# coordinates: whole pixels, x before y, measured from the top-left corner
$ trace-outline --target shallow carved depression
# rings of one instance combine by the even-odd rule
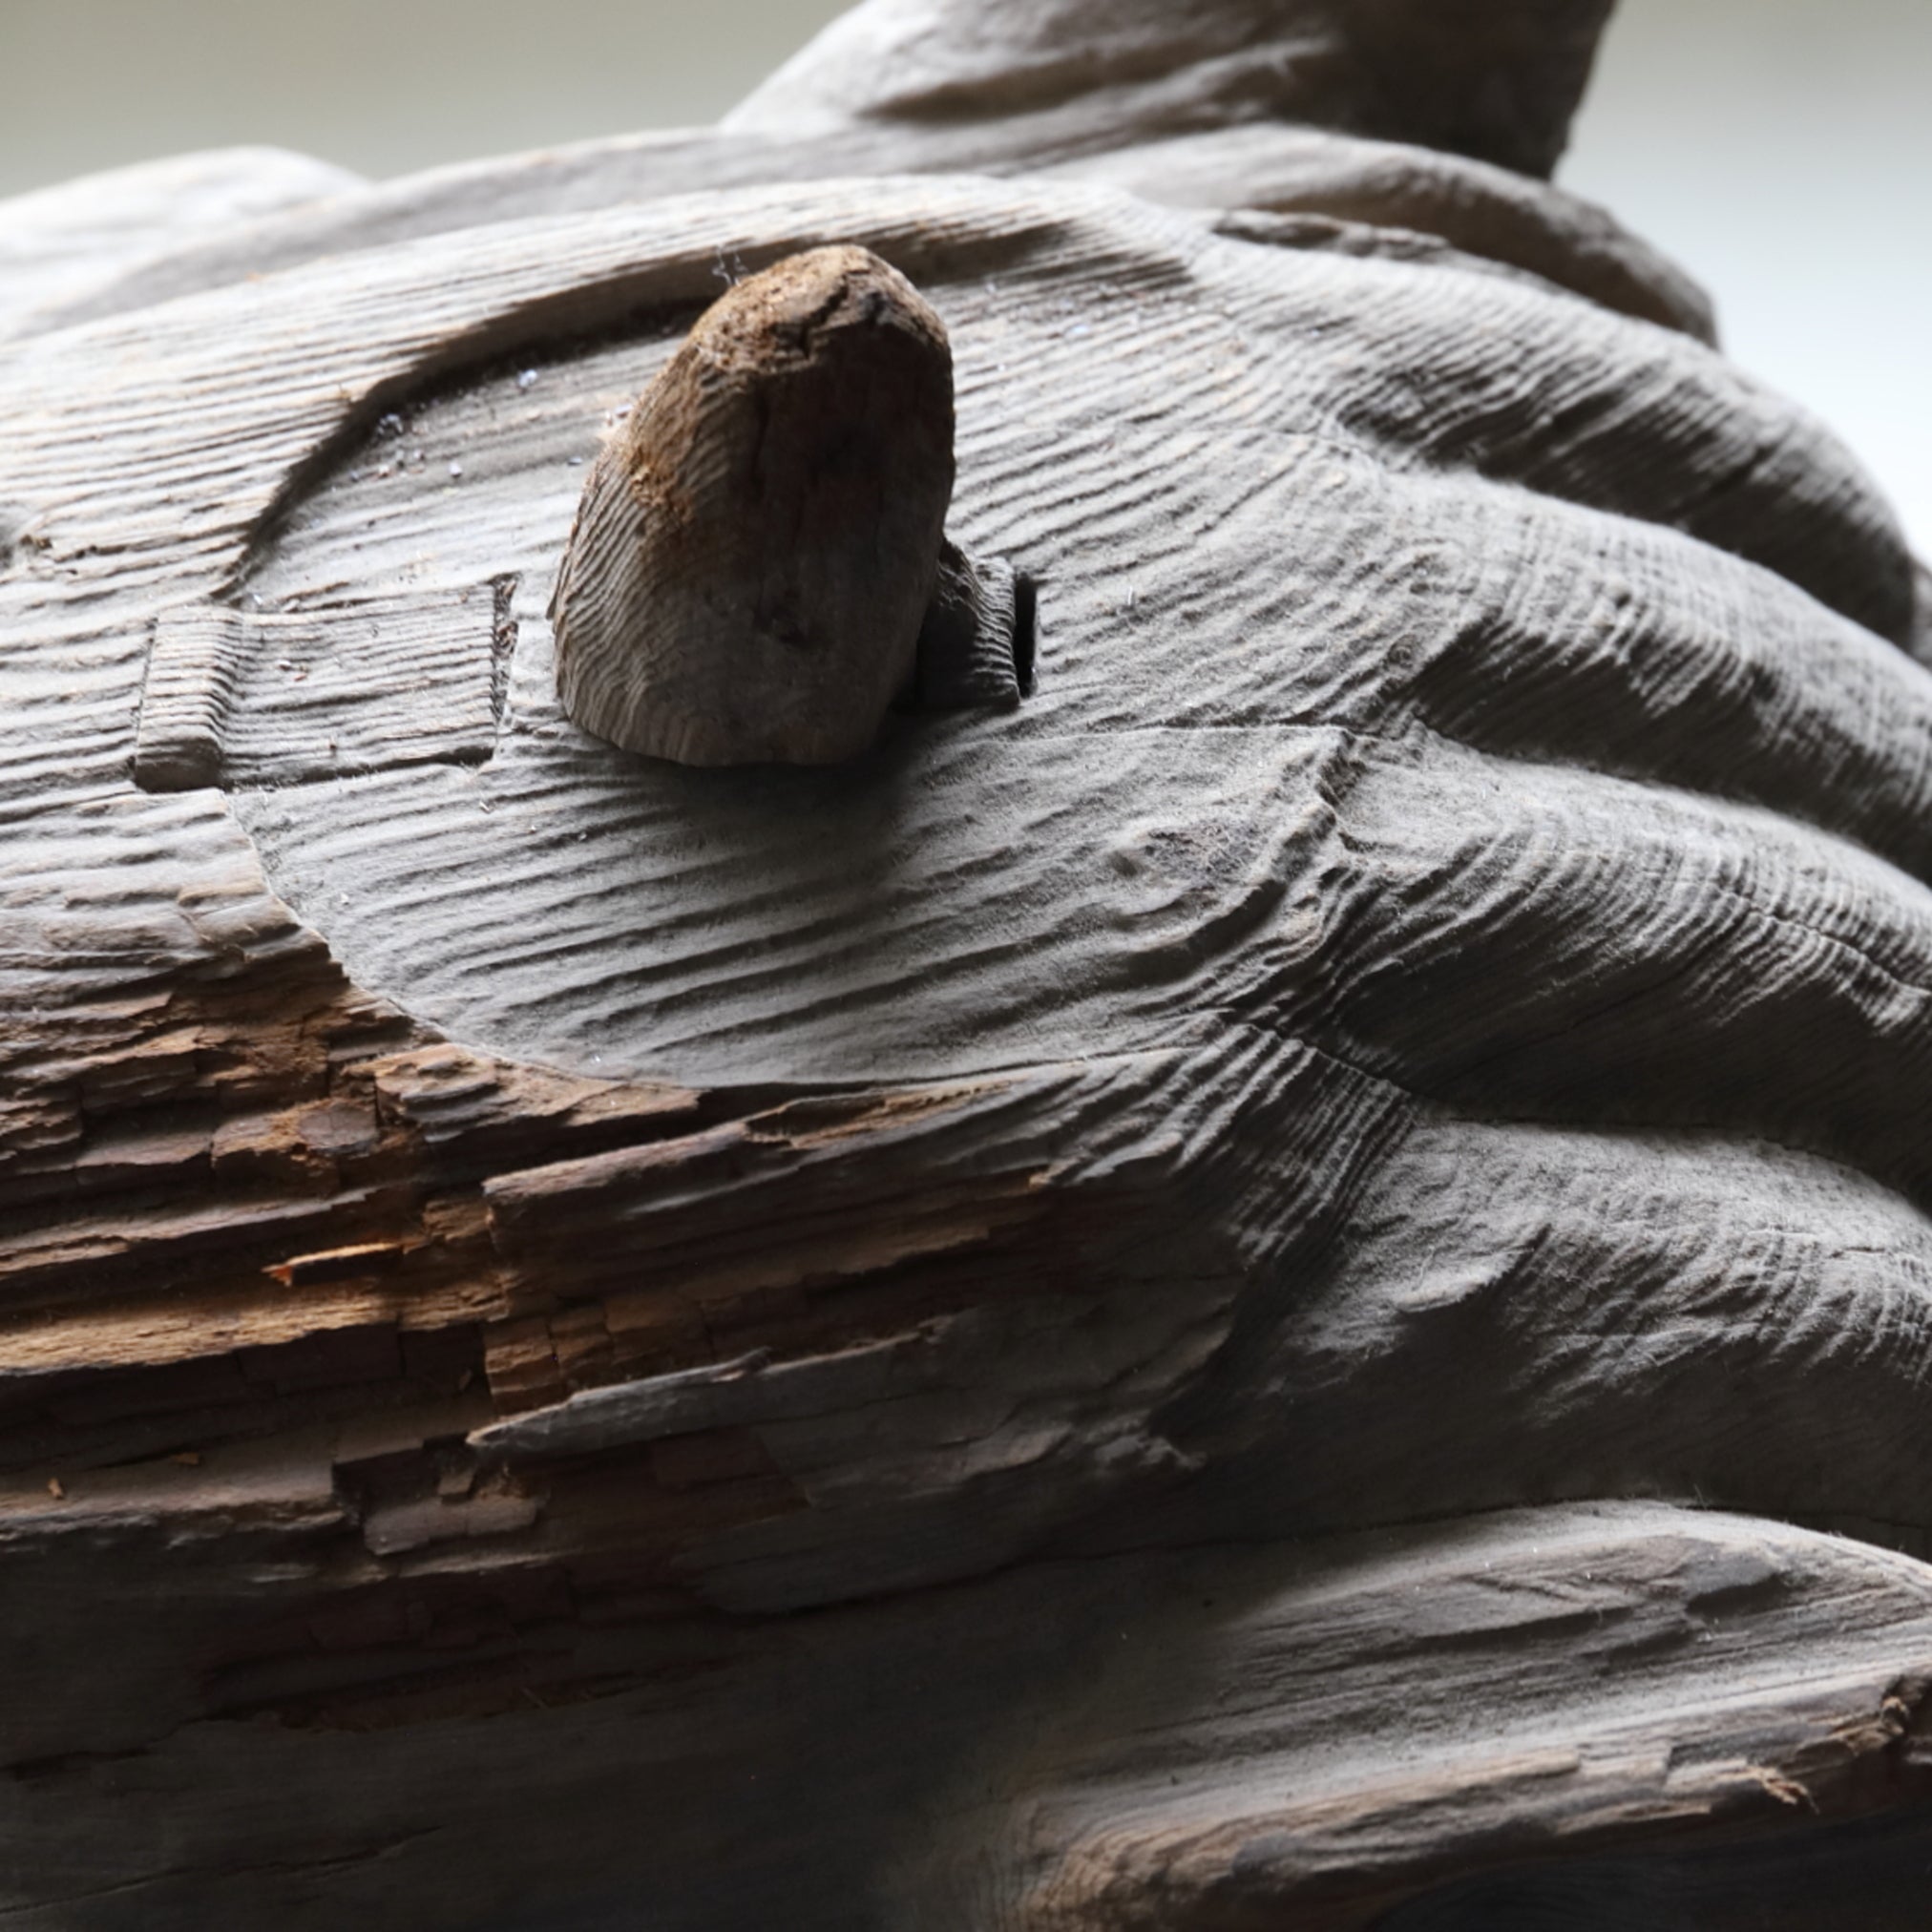
[[[1932,800],[1932,681],[1891,643],[1819,599],[1838,574],[1890,582],[1904,556],[1884,507],[1824,432],[1690,342],[1507,276],[1232,240],[1127,203],[1079,204],[1056,226],[1024,209],[1003,243],[918,274],[956,345],[959,426],[954,538],[1016,569],[1015,670],[1037,625],[1048,666],[1022,708],[896,715],[876,749],[838,768],[690,770],[611,749],[560,715],[544,611],[589,456],[673,348],[688,311],[589,346],[527,355],[396,407],[291,509],[226,622],[258,635],[230,707],[295,706],[333,671],[304,657],[363,635],[386,652],[381,697],[298,769],[221,771],[276,883],[363,983],[463,1040],[586,1071],[712,1083],[905,1080],[1202,1042],[1230,1023],[1314,1042],[1376,1079],[1510,1118],[1761,1132],[1872,1167],[1922,1195],[1920,1155],[1885,1151],[1921,1079],[1932,918],[1924,829]],[[1794,1024],[1837,1043],[1801,1081],[1778,1070]],[[442,609],[437,649],[410,642],[400,613]],[[1513,353],[1461,362],[1445,347],[1459,328]],[[1567,395],[1556,444],[1522,428]]]

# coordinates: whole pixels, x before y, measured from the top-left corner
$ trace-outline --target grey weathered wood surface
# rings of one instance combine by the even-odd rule
[[[1831,436],[1698,341],[1699,304],[1640,247],[1527,175],[1417,146],[1346,96],[1283,127],[1180,78],[1188,115],[1078,82],[1049,112],[919,116],[821,88],[820,135],[760,131],[840,41],[715,132],[445,174],[223,232],[68,304],[18,301],[0,366],[0,1904],[20,1926],[1100,1928],[1919,1925],[1926,1848],[1932,1517],[1920,1466],[1932,1288],[1932,696],[1922,584],[1888,510]],[[1018,704],[907,712],[872,755],[830,771],[684,771],[599,745],[560,711],[545,608],[589,460],[724,278],[811,244],[872,246],[925,292],[953,338],[960,433],[953,534],[1030,608],[1031,688]],[[1567,115],[1578,10],[1547,10],[1558,60],[1549,114]]]
[[[128,277],[166,270],[166,264],[240,228],[289,216],[356,193],[367,185],[350,172],[308,158],[273,149],[248,148],[194,154],[127,167],[9,200],[0,228],[0,332],[23,318],[97,298]]]

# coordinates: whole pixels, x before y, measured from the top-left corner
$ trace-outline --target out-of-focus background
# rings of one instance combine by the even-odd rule
[[[1932,553],[1932,0],[1623,0],[1561,180],[1606,204],[1679,259],[1715,291],[1731,353],[1834,423],[1889,489],[1923,552]],[[710,120],[843,7],[840,0],[0,0],[0,195],[164,153],[248,141],[294,147],[379,177],[455,159],[610,133]]]
[[[1736,359],[1812,407],[1843,434],[1891,493],[1922,556],[1932,550],[1932,0],[1621,0],[1560,178],[1672,253],[1716,295],[1725,346]]]

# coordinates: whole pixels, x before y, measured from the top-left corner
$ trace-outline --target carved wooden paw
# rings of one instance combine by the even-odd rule
[[[0,1035],[0,1458],[17,1645],[0,1706],[14,1909],[49,1924],[1052,1928],[1573,1924],[1596,1905],[1726,1928],[1765,1905],[1913,1924],[1932,1610],[1918,1440],[1932,1192],[1932,702],[1920,583],[1888,510],[1827,432],[1721,361],[1683,279],[1553,188],[1398,136],[1529,159],[1599,9],[1518,7],[1498,31],[1501,90],[1376,91],[1403,9],[1305,10],[1292,98],[1334,98],[1341,133],[1226,118],[1175,134],[1171,92],[1258,84],[1227,49],[1147,17],[1115,78],[1145,115],[1101,141],[1102,96],[1035,70],[993,122],[966,112],[983,76],[797,108],[810,60],[719,134],[419,184],[202,243],[39,304],[0,357],[0,871],[10,1005]],[[956,410],[952,502],[897,503],[934,547],[894,605],[840,763],[690,768],[573,722],[549,613],[588,475],[635,475],[634,409],[730,281],[816,248],[872,250],[944,325]],[[841,29],[899,44],[925,15],[905,0]]]

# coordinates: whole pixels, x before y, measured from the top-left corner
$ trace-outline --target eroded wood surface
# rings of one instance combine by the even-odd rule
[[[1916,1925],[1922,1819],[1932,1599],[1919,1442],[1927,1346],[1932,679],[1912,659],[1923,584],[1882,501],[1821,429],[1577,265],[1643,263],[1529,179],[1418,149],[1257,125],[1046,160],[1054,179],[872,178],[619,203],[626,168],[768,164],[748,133],[371,191],[347,229],[291,222],[180,258],[182,299],[21,337],[0,358],[0,492],[14,537],[0,586],[0,1582],[14,1645],[0,1703],[2,1903],[24,1926],[1099,1928],[1580,1923],[1579,1887],[1664,1927],[1741,1927],[1858,1895],[1868,1924]],[[724,279],[807,245],[870,245],[919,284],[953,338],[960,421],[954,535],[1028,601],[1032,659],[1002,708],[909,712],[874,755],[833,772],[686,772],[600,746],[562,716],[544,612],[589,458]],[[1005,124],[838,136],[809,154],[1019,152]],[[1313,220],[1300,178],[1396,184]],[[1203,215],[1122,192],[1198,166]],[[1435,194],[1464,224],[1391,221]],[[514,184],[487,228],[456,212]]]

